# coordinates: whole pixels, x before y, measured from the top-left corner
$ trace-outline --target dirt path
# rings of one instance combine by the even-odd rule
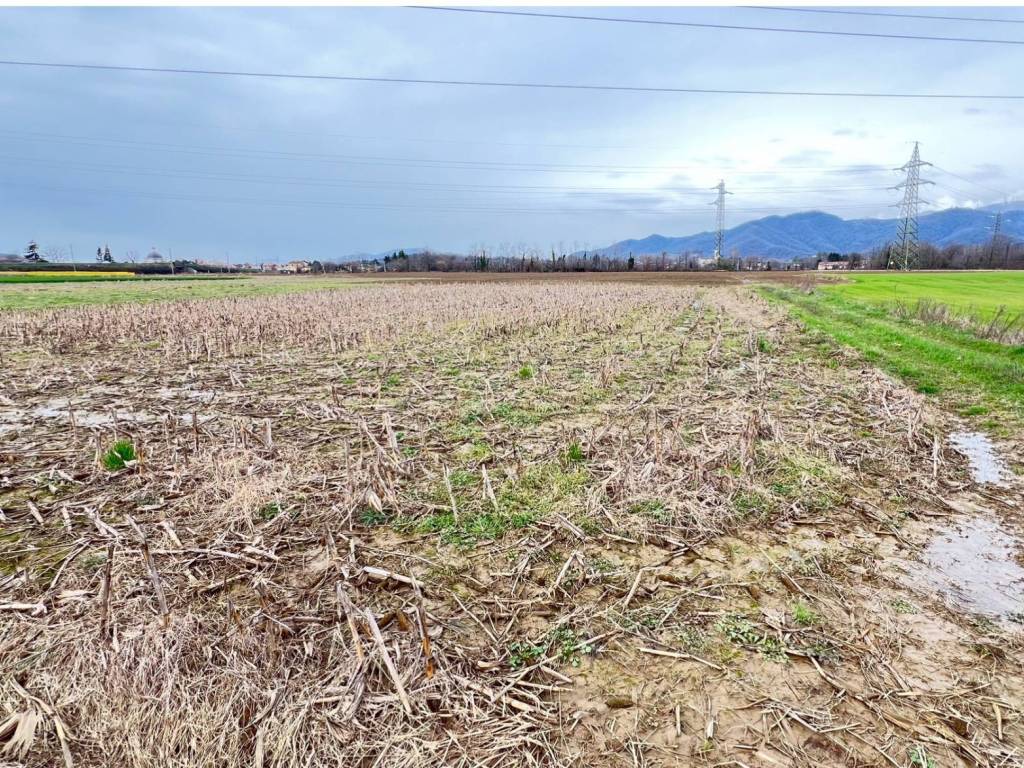
[[[0,557],[0,744],[23,765],[154,765],[1003,766],[1024,764],[1022,633],[1014,604],[1020,484],[979,485],[947,439],[956,422],[851,355],[816,340],[744,287],[507,283],[363,287],[341,294],[205,303],[200,323],[182,328],[166,307],[89,309],[41,323],[0,318]],[[116,438],[131,441],[139,460],[113,472],[98,465]],[[986,561],[988,592],[952,561]]]

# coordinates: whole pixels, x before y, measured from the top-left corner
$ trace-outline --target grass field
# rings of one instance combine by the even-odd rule
[[[70,282],[88,282],[110,280],[130,280],[139,279],[134,272],[98,272],[58,271],[52,270],[50,271],[0,271],[0,285],[7,284],[53,283]]]
[[[348,287],[352,282],[344,277],[243,277],[197,276],[129,278],[122,280],[103,277],[76,282],[62,279],[58,281],[41,280],[17,281],[5,281],[5,276],[0,272],[0,310],[50,309],[83,305],[133,303],[142,303],[180,299],[205,299],[225,297],[245,297]]]
[[[809,294],[796,289],[764,289],[768,295],[789,305],[795,314],[809,329],[825,334],[861,353],[866,360],[901,378],[922,393],[936,396],[963,416],[976,417],[986,428],[1000,432],[1019,428],[1024,422],[1024,346],[1003,344],[979,338],[971,332],[947,325],[897,315],[881,303],[866,303],[848,298],[846,293],[830,287]]]
[[[986,602],[966,602],[958,583],[911,581],[910,573],[936,573],[923,553],[951,524],[946,509],[1015,509],[1020,488],[978,487],[946,438],[960,421],[804,324],[869,333],[885,350],[902,343],[908,362],[924,356],[915,338],[948,345],[963,365],[986,367],[992,380],[1004,361],[997,349],[929,331],[900,337],[884,310],[825,291],[768,301],[739,280],[710,285],[569,279],[458,283],[326,281],[349,290],[282,294],[307,280],[255,281],[260,295],[0,313],[0,751],[23,766],[412,766],[428,768],[779,766],[1010,766],[1024,750],[1024,669],[1020,662],[1022,616]],[[197,284],[224,292],[246,281]],[[984,577],[998,560],[986,551]]]
[[[859,302],[875,304],[892,304],[897,302],[913,304],[921,300],[932,301],[947,305],[956,312],[975,316],[982,320],[988,319],[1001,307],[1014,314],[1024,313],[1024,271],[983,272],[977,271],[931,273],[923,272],[900,273],[896,272],[859,274],[855,272],[843,276],[843,281],[832,284],[822,290]]]

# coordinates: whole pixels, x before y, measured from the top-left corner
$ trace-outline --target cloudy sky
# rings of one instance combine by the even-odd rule
[[[894,215],[896,172],[918,139],[937,185],[924,191],[932,207],[985,204],[1024,195],[1024,153],[1019,149],[1023,102],[972,99],[954,101],[608,92],[294,80],[0,66],[0,252],[20,252],[28,241],[82,258],[107,243],[117,257],[155,247],[178,258],[230,259],[234,262],[318,258],[423,246],[464,251],[476,245],[581,248],[654,233],[681,236],[713,227],[712,188],[721,177],[732,190],[727,224],[814,207],[848,218]],[[322,9],[1,9],[0,32],[5,60],[382,77],[774,90],[1018,94],[1024,46],[838,37],[470,14],[404,8]],[[574,9],[569,13],[729,24],[1024,40],[1024,23],[963,23],[722,8]],[[1024,20],[1021,8],[941,10],[944,14]],[[885,12],[930,13],[921,7]]]

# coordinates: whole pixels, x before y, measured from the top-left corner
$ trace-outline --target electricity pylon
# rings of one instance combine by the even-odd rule
[[[992,234],[990,244],[988,266],[991,268],[994,262],[996,249],[1000,242],[1001,220],[1001,210],[997,210],[992,229]]]
[[[720,265],[724,243],[725,213],[725,194],[734,194],[727,191],[723,180],[720,180],[719,184],[712,189],[718,192],[716,200],[711,204],[717,207],[716,225],[715,248],[714,254],[716,262],[716,267]]]
[[[919,188],[921,184],[932,184],[933,182],[920,179],[920,168],[932,164],[920,160],[919,145],[916,141],[910,161],[903,166],[894,170],[906,172],[905,180],[891,189],[903,189],[904,196],[901,202],[895,254],[891,249],[887,267],[909,270],[916,264],[918,256],[918,215],[920,203]]]

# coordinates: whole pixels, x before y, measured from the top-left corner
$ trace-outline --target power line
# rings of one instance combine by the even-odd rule
[[[621,23],[647,25],[763,32],[805,34],[850,37],[883,38],[903,40],[1012,45],[1024,45],[1024,40],[1012,40],[980,38],[934,36],[903,34],[860,32],[795,28],[691,22],[596,16],[586,15],[470,8],[459,8],[428,6],[407,6],[414,9],[438,11],[575,20]]]
[[[389,166],[408,168],[571,173],[663,174],[670,171],[694,171],[713,173],[723,170],[737,170],[742,175],[775,175],[782,173],[820,172],[850,174],[871,174],[889,170],[880,165],[816,166],[781,166],[765,169],[745,169],[741,166],[707,166],[663,165],[649,166],[628,165],[509,163],[494,161],[453,160],[432,158],[408,158],[365,155],[342,155],[230,147],[200,146],[152,142],[106,137],[79,136],[38,132],[23,133],[0,128],[0,136],[22,140],[117,148],[121,146],[138,151],[154,151],[217,157],[251,158],[280,160],[329,162],[354,165]]]
[[[478,139],[448,138],[441,138],[426,136],[397,136],[382,134],[371,135],[290,130],[263,126],[249,127],[236,124],[230,125],[217,124],[215,129],[222,132],[256,133],[263,134],[269,133],[296,136],[311,136],[321,138],[376,142],[400,142],[451,145],[463,147],[468,145],[494,147],[558,149],[624,150],[632,148],[624,145],[573,143],[482,141]],[[202,123],[176,120],[171,122],[147,118],[146,123],[177,128],[185,127],[207,129],[212,126]],[[666,148],[671,145],[663,145],[655,148]]]
[[[637,187],[485,184],[456,183],[452,184],[400,180],[390,181],[336,177],[322,178],[198,171],[179,168],[145,168],[43,158],[0,155],[0,160],[10,163],[30,163],[58,167],[64,170],[73,169],[186,180],[202,180],[336,188],[394,189],[415,191],[480,193],[545,194],[561,195],[568,194],[616,195],[672,193],[682,195],[704,196],[707,188],[669,185]],[[739,188],[745,192],[766,192],[774,194],[797,194],[884,190],[888,187],[863,185],[855,186],[749,186]]]
[[[967,198],[971,197],[973,193],[958,187],[955,187],[948,184],[937,182],[933,182],[933,185],[938,189],[942,189]]]
[[[932,167],[945,174],[976,186],[987,191],[994,192],[1002,197],[1008,197],[1007,191],[994,188],[971,179],[957,174],[940,167],[933,165]]]
[[[247,71],[174,68],[10,60],[0,60],[0,66],[170,74],[177,74],[322,81],[488,87],[523,89],[570,90],[610,92],[677,94],[715,94],[764,96],[911,99],[948,100],[1024,100],[1024,95],[1006,94],[972,94],[822,91],[798,91],[754,89],[697,88],[549,83],[505,81],[462,80],[281,73]]]
[[[887,18],[902,18],[928,20],[938,20],[964,22],[976,22],[1024,24],[1024,19],[1015,19],[984,17],[970,17],[897,13],[808,8],[761,6],[736,6],[744,9],[775,11],[810,13],[880,17]]]
[[[479,162],[484,170],[511,170],[574,172],[628,172],[685,170],[709,173],[730,169],[743,176],[821,172],[849,174],[868,174],[889,170],[882,166],[866,164],[842,166],[779,166],[775,168],[748,169],[744,166],[672,166],[580,165],[566,164],[538,166],[526,163],[499,163],[495,161],[452,161],[428,158],[386,158],[315,153],[295,153],[273,150],[194,146],[103,137],[75,136],[38,132],[26,133],[0,129],[0,136],[27,140],[106,145],[126,145],[131,149],[225,157],[230,157],[311,160],[373,165],[369,160],[383,160],[400,167],[441,167],[448,162],[457,163],[456,169],[467,163]],[[390,183],[364,179],[291,177],[229,173],[213,175],[184,169],[141,169],[137,166],[119,166],[7,155],[0,158],[8,161],[40,163],[65,167],[72,165],[94,169],[147,175],[186,174],[212,179],[337,186],[386,186],[434,188],[453,190],[503,190],[597,192],[705,192],[706,187],[669,184],[638,187],[579,185],[474,184],[463,182],[448,184],[403,180]],[[871,190],[889,188],[872,186],[741,185],[737,190],[781,193],[851,191]],[[938,166],[932,166],[938,171],[1004,197],[1010,196],[1005,190],[992,187]]]
[[[610,213],[667,216],[677,216],[681,213],[704,213],[706,207],[676,208],[665,210],[653,210],[648,207],[635,209],[614,207],[586,208],[529,208],[465,206],[461,203],[448,207],[426,205],[419,203],[400,204],[335,200],[282,199],[236,197],[225,197],[179,193],[165,193],[145,190],[114,189],[94,187],[77,187],[4,182],[7,186],[74,193],[82,200],[95,193],[140,198],[206,203],[210,202],[279,207],[324,207],[335,210],[340,206],[344,208],[419,211],[432,211],[458,213],[529,214],[553,214],[562,215],[577,214]],[[737,208],[731,210],[746,213],[768,213],[805,212],[807,207],[790,207],[768,206]],[[878,210],[878,205],[861,204],[829,206],[833,210]]]

